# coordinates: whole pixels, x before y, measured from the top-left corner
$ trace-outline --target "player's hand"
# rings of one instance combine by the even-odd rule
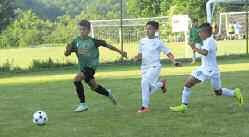
[[[66,56],[72,55],[71,54],[73,48],[72,45],[68,44],[66,47],[66,51],[64,53],[65,57]]]
[[[73,47],[71,44],[67,44],[66,49],[67,51],[71,51]]]
[[[180,62],[176,62],[175,61],[174,66],[178,67],[182,67],[182,63]]]
[[[71,52],[68,52],[67,49],[64,53],[65,56],[67,56],[71,55]]]
[[[141,61],[139,60],[141,59],[137,56],[136,56],[131,60],[135,62]]]
[[[123,55],[121,56],[127,58],[128,56],[127,57],[127,52],[124,51],[119,54]]]
[[[194,43],[193,42],[189,42],[189,44],[192,49],[196,48]]]

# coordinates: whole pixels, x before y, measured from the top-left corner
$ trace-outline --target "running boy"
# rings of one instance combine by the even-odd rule
[[[115,104],[117,103],[110,90],[107,89],[102,86],[96,82],[94,77],[95,71],[99,62],[99,47],[102,46],[108,48],[121,54],[122,56],[127,57],[127,53],[123,52],[111,45],[106,43],[106,41],[102,40],[98,40],[90,37],[88,36],[90,32],[91,26],[90,22],[86,20],[82,20],[78,25],[80,32],[80,36],[76,37],[71,43],[67,45],[65,53],[64,52],[65,56],[69,56],[74,51],[77,56],[80,68],[80,72],[74,77],[74,82],[75,88],[79,98],[80,102],[79,106],[73,111],[78,112],[89,110],[88,109],[88,107],[85,101],[84,87],[81,81],[84,80],[89,86],[92,90],[98,93],[107,97]]]
[[[191,93],[191,88],[195,85],[201,82],[203,82],[210,79],[212,87],[216,96],[230,96],[234,97],[238,100],[239,104],[243,104],[243,97],[241,93],[239,88],[233,89],[235,90],[224,88],[222,88],[221,83],[220,73],[216,59],[216,57],[217,45],[215,40],[212,36],[212,28],[210,24],[206,23],[205,23],[200,26],[200,30],[199,34],[203,41],[203,46],[201,49],[197,48],[194,46],[192,46],[192,50],[202,55],[201,63],[202,63],[200,67],[193,71],[191,76],[186,80],[182,93],[182,104],[178,106],[169,108],[173,111],[179,112],[183,112],[187,110],[187,107],[189,103],[189,97]]]
[[[194,46],[198,48],[201,48],[202,44],[202,41],[199,35],[199,34],[198,20],[197,19],[193,19],[193,24],[191,29],[190,30],[189,41],[189,45]],[[197,52],[193,51],[192,62],[191,64],[195,64],[196,60],[197,56],[196,58],[196,53]]]
[[[159,28],[159,23],[155,21],[150,21],[146,23],[145,29],[147,37],[140,40],[138,55],[134,58],[137,60],[142,60],[141,70],[142,74],[141,84],[142,94],[142,107],[137,111],[140,112],[148,112],[150,111],[149,106],[150,100],[150,96],[154,93],[159,89],[161,88],[163,93],[166,93],[167,89],[166,80],[159,81],[161,67],[160,58],[160,53],[162,52],[172,61],[175,66],[180,66],[181,64],[180,63],[175,61],[174,55],[171,52],[169,48],[165,47],[165,46],[162,41],[157,38],[156,39],[155,33]]]

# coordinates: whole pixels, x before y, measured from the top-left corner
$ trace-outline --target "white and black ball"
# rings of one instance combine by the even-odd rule
[[[33,123],[39,125],[45,125],[46,124],[48,120],[48,116],[47,116],[46,112],[42,111],[36,111],[33,115]]]

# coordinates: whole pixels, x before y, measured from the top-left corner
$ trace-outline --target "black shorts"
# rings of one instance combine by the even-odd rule
[[[80,71],[84,74],[85,78],[86,79],[84,79],[86,83],[89,83],[92,79],[96,79],[94,78],[95,70],[94,69],[87,67],[86,67],[82,70]]]

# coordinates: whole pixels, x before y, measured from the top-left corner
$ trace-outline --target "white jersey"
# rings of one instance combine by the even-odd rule
[[[139,50],[138,52],[142,54],[142,64],[141,68],[146,68],[156,66],[161,66],[160,59],[160,53],[163,52],[165,54],[167,54],[171,52],[171,50],[165,46],[163,42],[157,38],[152,39],[146,38],[144,38],[140,40],[139,46]]]
[[[211,71],[216,72],[220,71],[219,70],[216,58],[217,46],[216,40],[212,37],[211,37],[207,38],[207,39],[203,41],[203,47],[202,45],[201,49],[204,49],[208,51],[208,55],[206,56],[202,55],[201,62],[201,68],[209,72]]]

